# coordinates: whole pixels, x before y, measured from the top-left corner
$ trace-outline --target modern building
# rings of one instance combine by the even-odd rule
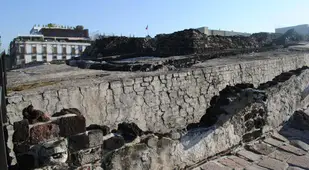
[[[248,36],[252,35],[250,33],[238,32],[231,31],[219,30],[212,30],[207,27],[201,27],[196,29],[203,33],[207,35],[213,35],[228,36]]]
[[[275,30],[276,33],[279,33],[283,34],[289,30],[292,29],[299,34],[304,35],[308,35],[309,33],[309,25],[307,24],[303,24],[301,25],[291,26],[287,27],[277,28]]]
[[[82,25],[75,28],[64,28],[60,26],[53,25],[51,26],[46,27],[36,27],[36,26],[32,28],[29,35],[20,35],[15,38],[10,44],[10,56],[14,63],[14,65],[21,65],[37,61],[48,62],[55,60],[64,60],[80,56],[87,46],[89,46],[91,41],[89,37],[88,29],[83,29]]]

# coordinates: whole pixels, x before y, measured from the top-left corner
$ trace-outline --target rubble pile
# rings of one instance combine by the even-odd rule
[[[263,46],[269,46],[276,45],[273,42],[273,41],[283,35],[279,33],[273,33],[262,32],[258,33],[255,33],[250,36],[257,41],[257,42]]]
[[[194,29],[186,29],[188,30],[179,31],[171,34],[165,35],[161,35],[156,37],[157,53],[161,54],[172,55],[180,55],[196,53],[205,53],[213,51],[232,49],[258,48],[261,47],[255,40],[250,37],[233,36],[229,37],[225,36],[208,36]]]
[[[104,37],[102,36],[102,37],[97,39],[93,42],[91,46],[88,46],[83,54],[84,57],[94,57],[94,58],[106,56],[121,55],[135,53],[151,53],[155,50],[154,46],[154,42],[153,39],[142,38],[138,38],[119,36]]]
[[[276,34],[261,33],[255,34],[249,37],[237,36],[208,36],[195,29],[186,29],[186,30],[175,32],[171,34],[159,34],[153,38],[139,38],[118,36],[106,37],[102,37],[96,40],[91,46],[87,47],[83,55],[84,57],[89,58],[105,58],[109,56],[118,55],[123,55],[134,54],[138,56],[143,54],[147,56],[151,55],[162,56],[184,55],[188,54],[199,53],[206,53],[211,51],[215,51],[233,49],[243,49],[260,48],[267,44],[267,45],[278,35]]]
[[[281,36],[274,40],[273,42],[278,45],[287,45],[291,44],[296,43],[303,40],[304,38],[304,37],[297,33],[294,29],[291,29],[289,30]]]

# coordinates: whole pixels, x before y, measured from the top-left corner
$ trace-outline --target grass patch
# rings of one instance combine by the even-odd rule
[[[30,89],[34,89],[35,88],[47,86],[56,84],[60,81],[49,81],[47,82],[37,82],[29,84],[23,84],[16,86],[12,87],[8,87],[7,90],[8,93],[16,91],[21,91]]]

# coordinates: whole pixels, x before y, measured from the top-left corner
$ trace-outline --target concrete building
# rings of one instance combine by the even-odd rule
[[[10,44],[10,55],[13,65],[21,65],[29,63],[38,61],[49,62],[55,60],[64,60],[80,56],[86,47],[90,45],[90,40],[89,35],[87,29],[71,29],[56,27],[33,27],[31,30],[29,35],[20,35],[15,38]]]
[[[276,33],[280,33],[284,34],[287,31],[291,29],[293,29],[299,34],[304,35],[308,35],[309,33],[309,25],[307,24],[303,24],[301,25],[292,26],[288,27],[276,28],[275,31]]]
[[[213,35],[228,36],[248,36],[252,35],[250,33],[238,32],[231,31],[219,30],[212,30],[207,27],[201,27],[196,29],[203,33],[207,35]]]

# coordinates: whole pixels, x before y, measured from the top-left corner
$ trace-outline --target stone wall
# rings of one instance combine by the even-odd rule
[[[23,91],[9,95],[7,107],[9,124],[7,127],[9,133],[8,146],[13,151],[12,136],[14,122],[22,120],[22,109],[31,104],[36,108],[50,114],[55,113],[64,108],[77,108],[82,112],[86,120],[87,125],[95,124],[108,126],[114,129],[120,122],[134,122],[144,131],[150,131],[158,133],[167,133],[173,130],[182,129],[186,128],[188,124],[198,122],[209,106],[211,98],[228,85],[234,85],[238,83],[250,83],[258,85],[272,79],[283,72],[296,69],[309,64],[308,54],[300,54],[297,56],[274,57],[266,60],[254,60],[225,65],[184,70],[177,72],[168,72],[164,74],[144,77],[139,77],[109,80],[102,80],[102,82],[95,83],[89,82],[88,84],[80,85],[65,86],[54,90]],[[274,112],[273,116],[281,119],[276,122],[273,118],[271,122],[274,127],[278,125],[280,121],[287,117]],[[284,105],[279,111],[293,111],[291,110],[283,110],[291,108]],[[229,137],[230,133],[223,129],[225,135]],[[240,138],[236,141],[227,147],[239,142]],[[193,154],[186,151],[185,155],[189,153],[188,157]],[[287,100],[286,105],[292,103]],[[15,157],[11,151],[10,156]],[[280,102],[278,97],[275,102]],[[303,89],[303,85],[298,89]],[[200,156],[210,156],[208,154]]]
[[[222,115],[214,126],[207,128],[195,128],[190,130],[178,139],[150,137],[144,142],[131,146],[123,147],[114,152],[105,159],[103,163],[105,169],[159,169],[163,167],[167,169],[190,169],[190,166],[197,164],[202,161],[209,160],[212,156],[219,155],[224,152],[228,153],[228,150],[239,145],[267,136],[267,132],[270,132],[289,119],[294,112],[301,108],[307,107],[309,101],[309,97],[301,98],[302,94],[308,85],[309,81],[309,70],[305,69],[298,75],[294,75],[285,80],[280,79],[276,85],[269,82],[270,86],[263,91],[252,89],[243,90],[236,99],[229,104],[223,107],[227,115]],[[255,123],[259,119],[266,123]],[[250,126],[250,122],[254,122],[254,126]]]
[[[87,125],[94,124],[99,124],[114,127],[121,122],[135,122],[141,129],[164,133],[168,132],[173,129],[184,129],[189,123],[198,122],[201,117],[209,106],[210,99],[227,85],[234,85],[238,83],[251,83],[256,85],[268,81],[283,72],[299,68],[309,63],[309,59],[307,54],[302,54],[298,56],[275,57],[267,60],[255,60],[226,65],[187,70],[175,73],[169,72],[165,74],[145,77],[141,77],[118,79],[93,83],[89,82],[87,85],[64,87],[58,89],[41,91],[23,92],[16,93],[8,98],[8,118],[11,123],[22,119],[22,109],[31,104],[36,108],[47,113],[54,113],[64,108],[78,108],[81,112],[85,114]]]
[[[176,73],[167,73],[163,75],[159,75],[121,79],[117,79],[110,81],[104,81],[96,84],[92,83],[82,86],[63,87],[63,89],[30,92],[24,91],[10,96],[8,100],[8,117],[11,125],[7,126],[9,133],[8,147],[15,150],[12,141],[15,145],[26,140],[17,141],[12,139],[13,135],[13,123],[22,120],[22,109],[33,103],[35,108],[51,114],[59,111],[63,108],[69,108],[74,107],[80,109],[87,125],[93,124],[104,125],[114,128],[121,122],[134,122],[144,131],[151,131],[157,133],[167,133],[179,129],[185,129],[189,123],[198,122],[205,113],[210,104],[211,98],[228,85],[234,85],[238,83],[251,83],[257,86],[272,79],[283,72],[294,70],[308,64],[309,60],[307,53],[297,56],[275,57],[268,60],[256,60],[221,66],[189,70]],[[161,138],[152,146],[148,139],[143,142],[114,151],[104,161],[108,170],[124,164],[120,164],[123,154],[130,155],[143,163],[130,166],[131,169],[153,169],[157,166],[182,167],[194,164],[216,154],[226,150],[248,139],[249,141],[261,135],[265,131],[277,127],[287,120],[294,111],[307,105],[309,99],[301,100],[302,93],[309,83],[308,70],[304,70],[284,80],[274,78],[280,83],[269,88],[264,88],[268,98],[266,102],[249,101],[251,95],[245,95],[240,98],[251,105],[247,107],[247,104],[232,103],[230,107],[224,108],[231,114],[226,118],[221,118],[215,126],[207,129],[195,129],[180,138],[174,140],[165,137]],[[256,129],[245,129],[247,123],[245,116],[262,107],[266,108],[267,118],[267,126]],[[59,137],[68,137],[75,136],[78,132],[67,135],[62,135],[59,131]],[[160,163],[151,165],[148,160],[153,160]],[[126,162],[135,162],[130,157]],[[153,158],[148,156],[157,153]],[[37,139],[30,134],[31,139]],[[30,131],[36,128],[31,126]],[[236,101],[241,103],[241,99]],[[156,160],[158,156],[161,160]]]

